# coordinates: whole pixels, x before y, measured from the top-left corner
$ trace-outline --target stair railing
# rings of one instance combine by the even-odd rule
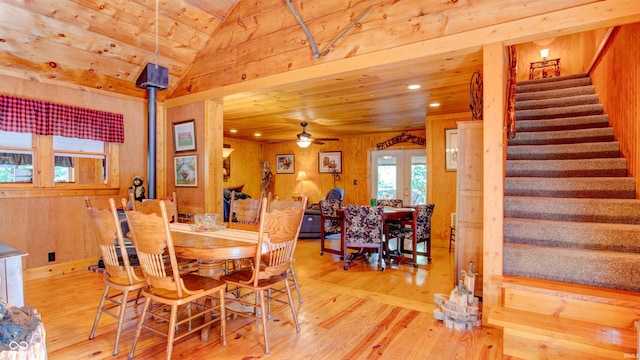
[[[516,115],[515,111],[516,89],[516,78],[517,68],[516,49],[515,45],[508,46],[509,64],[509,72],[507,102],[506,131],[508,140],[516,137]]]

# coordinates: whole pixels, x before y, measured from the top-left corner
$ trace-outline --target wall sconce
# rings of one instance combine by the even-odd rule
[[[226,144],[224,144],[223,147],[223,158],[227,158],[234,150],[230,145]]]
[[[306,181],[306,172],[302,170],[298,172],[296,179],[298,181],[300,181],[300,185],[301,189],[300,194],[303,194],[303,183],[305,179]]]
[[[540,54],[542,58],[543,61],[547,61],[547,57],[549,56],[549,49],[542,49],[540,52]]]

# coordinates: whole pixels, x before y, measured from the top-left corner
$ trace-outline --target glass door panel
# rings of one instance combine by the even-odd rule
[[[426,203],[426,161],[425,150],[419,149],[414,150],[392,150],[372,151],[371,159],[372,169],[372,194],[378,199],[402,199],[404,204],[411,205],[423,204]]]

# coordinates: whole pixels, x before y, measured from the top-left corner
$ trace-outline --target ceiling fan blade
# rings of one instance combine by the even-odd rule
[[[325,141],[338,141],[341,139],[337,138],[319,138],[316,140]]]
[[[313,140],[311,141],[313,144],[322,145],[324,144],[324,142],[317,140]]]

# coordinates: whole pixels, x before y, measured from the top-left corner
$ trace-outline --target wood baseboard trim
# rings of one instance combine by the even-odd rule
[[[97,264],[99,260],[98,258],[94,258],[90,259],[85,259],[76,261],[57,264],[27,269],[23,273],[23,280],[25,281],[49,277],[59,275],[63,275],[70,272],[82,270],[87,270],[87,266]]]

